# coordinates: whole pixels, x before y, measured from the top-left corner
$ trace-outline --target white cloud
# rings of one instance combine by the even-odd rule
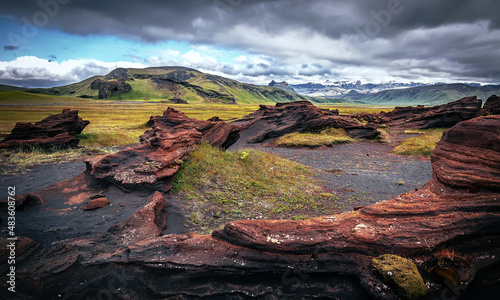
[[[61,81],[80,81],[94,75],[103,75],[108,73],[114,69],[119,67],[130,68],[143,68],[147,66],[143,64],[124,61],[112,62],[104,62],[92,59],[84,59],[68,60],[60,62],[51,61],[33,56],[23,56],[11,61],[0,61],[0,80],[28,80]]]

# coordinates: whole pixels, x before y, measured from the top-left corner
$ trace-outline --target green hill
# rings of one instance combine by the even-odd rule
[[[362,95],[357,95],[354,100],[370,104],[396,105],[400,106],[415,105],[439,105],[451,102],[469,96],[476,96],[484,101],[490,96],[494,94],[500,95],[500,85],[472,86],[464,84],[442,84],[438,85],[426,86],[401,89],[395,89],[387,90],[372,94]]]
[[[251,104],[264,103],[287,102],[302,100],[316,100],[314,99],[273,87],[247,84],[219,76],[203,73],[193,69],[182,67],[153,67],[142,69],[131,69],[118,68],[104,76],[95,76],[74,84],[46,89],[33,89],[29,91],[44,94],[51,95],[98,99],[123,100],[141,100],[181,102],[186,101],[190,103],[232,103]]]
[[[7,85],[0,84],[0,91],[5,91],[16,90],[21,91],[26,89],[24,88],[15,86]]]

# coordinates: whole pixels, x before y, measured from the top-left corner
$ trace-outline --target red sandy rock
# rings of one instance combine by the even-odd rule
[[[489,97],[484,105],[483,109],[481,111],[481,115],[485,116],[488,115],[499,115],[500,113],[500,97],[496,95],[493,95]]]
[[[475,190],[482,188],[489,188],[500,189],[500,116],[487,116],[459,123],[456,126],[444,132],[443,137],[432,154],[431,159],[435,175],[439,181],[449,186],[457,188],[472,188]]]
[[[416,107],[397,107],[392,111],[383,115],[393,121],[388,125],[395,126],[400,126],[406,128],[418,128],[422,129],[433,128],[445,128],[453,126],[457,123],[477,117],[481,109],[482,103],[482,99],[477,99],[476,95],[471,97],[466,97],[459,100],[442,105],[431,107],[418,106]]]
[[[364,125],[357,122],[351,118],[338,116],[338,111],[329,111],[318,108],[308,101],[298,101],[289,103],[278,103],[274,106],[261,105],[259,110],[244,118],[235,124],[242,124],[243,128],[241,134],[244,141],[251,143],[260,143],[270,139],[279,137],[289,133],[296,132],[319,131],[323,129],[331,127],[336,128],[344,128],[349,136],[356,138],[361,138],[372,139],[378,136],[380,133],[374,125]]]
[[[147,124],[153,128],[144,133],[141,137],[141,145],[134,146],[113,154],[86,159],[87,169],[93,177],[111,182],[125,188],[144,184],[149,185],[158,185],[159,189],[166,191],[170,190],[170,181],[190,152],[195,146],[204,141],[218,147],[227,148],[239,138],[239,128],[221,121],[215,122],[197,120],[186,117],[183,113],[172,108],[168,108],[162,116],[153,116]]]
[[[61,114],[52,115],[34,124],[25,122],[18,122],[10,134],[4,140],[0,142],[0,148],[28,148],[31,146],[38,146],[43,148],[60,147],[74,147],[80,142],[75,136],[83,131],[83,129],[91,122],[82,120],[78,115],[78,111],[74,110],[64,109]]]
[[[449,291],[447,286],[438,282],[424,270],[433,266],[434,254],[444,247],[458,249],[462,255],[466,255],[470,264],[465,272],[457,274],[459,282],[467,283],[458,290],[465,299],[471,293],[480,298],[498,291],[493,284],[498,281],[500,242],[500,175],[498,166],[500,151],[500,117],[486,117],[460,123],[447,132],[431,157],[434,177],[421,189],[351,212],[299,221],[275,220],[252,220],[231,222],[222,230],[215,231],[211,236],[194,234],[161,236],[162,221],[161,209],[165,202],[160,193],[155,194],[151,203],[127,220],[113,227],[106,233],[53,243],[35,255],[25,259],[20,266],[17,285],[24,295],[51,298],[55,292],[80,298],[92,297],[103,285],[101,279],[121,278],[124,283],[111,290],[119,298],[167,298],[191,296],[213,297],[249,295],[262,298],[276,298],[284,295],[294,298],[308,298],[314,297],[349,299],[397,299],[396,294],[371,272],[371,258],[388,253],[404,256],[415,261],[425,279],[430,281],[428,299],[438,298]],[[475,194],[460,187],[471,185],[481,185]],[[457,148],[457,155],[446,152],[447,147]],[[493,282],[490,286],[475,289],[484,282]],[[86,283],[85,288],[80,288],[81,281]],[[134,228],[138,229],[141,234],[134,234]],[[473,171],[464,172],[464,166]],[[127,278],[135,283],[129,285]]]
[[[90,200],[84,208],[84,210],[92,210],[105,207],[105,206],[109,205],[110,201],[106,198],[104,197],[100,197],[102,198],[98,198]]]

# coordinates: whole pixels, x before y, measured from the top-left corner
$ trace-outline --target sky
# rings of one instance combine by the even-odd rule
[[[159,66],[183,66],[249,83],[266,84],[273,80],[293,83],[360,80],[364,83],[403,82],[474,82],[486,84],[500,84],[500,1],[486,0],[467,1],[447,0],[231,0],[144,0],[140,1],[116,0],[17,0],[2,2],[0,13],[0,84],[35,87],[57,86],[79,81],[95,75],[103,75],[118,67],[141,68]]]

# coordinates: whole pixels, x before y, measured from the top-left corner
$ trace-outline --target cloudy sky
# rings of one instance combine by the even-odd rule
[[[54,86],[82,80],[94,75],[103,75],[117,67],[137,67],[181,65],[251,83],[266,84],[272,80],[285,80],[291,83],[355,80],[377,83],[391,81],[500,83],[500,1],[486,0],[467,1],[445,0],[239,0],[144,0],[140,1],[116,0],[18,0],[3,1],[0,12],[0,83],[24,86]]]

